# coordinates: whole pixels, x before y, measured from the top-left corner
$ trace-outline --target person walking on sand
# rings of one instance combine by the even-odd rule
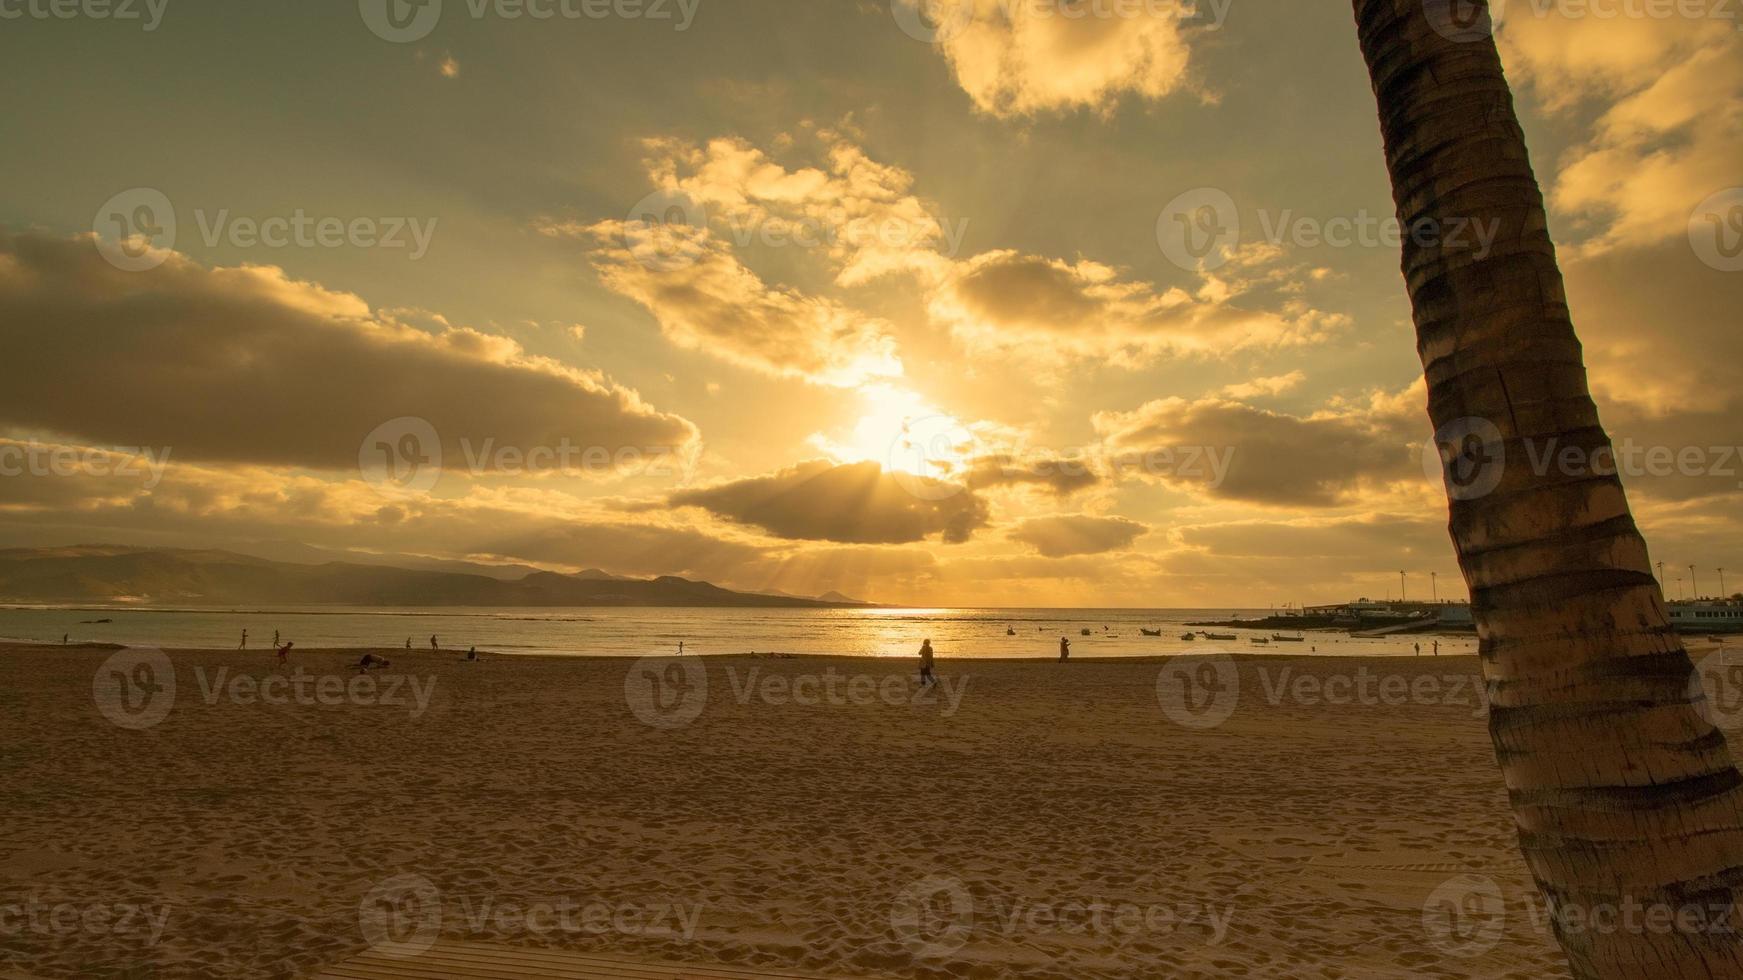
[[[407,636],[405,643],[405,648],[408,652],[411,648],[412,644],[412,640],[410,636]]]
[[[1419,641],[1414,644],[1414,651],[1416,656],[1420,656],[1421,650],[1421,645]]]
[[[241,638],[238,649],[241,650],[247,648],[247,630],[243,629],[241,633]]]
[[[920,682],[923,687],[937,682],[934,672],[934,652],[929,637],[923,641],[919,654],[921,662],[920,671]]]
[[[1440,644],[1437,638],[1436,640],[1432,641],[1432,652],[1434,656],[1438,656]]]
[[[1069,659],[1070,651],[1070,643],[1068,638],[1062,636],[1060,639],[1060,644],[1059,648],[1060,652],[1059,662],[1064,662]]]
[[[282,647],[278,647],[277,652],[277,661],[280,666],[287,665],[289,653],[295,642],[285,642]]]
[[[273,645],[275,648],[279,646],[280,642],[280,631],[275,629],[273,639]]]
[[[430,644],[433,651],[439,650],[438,639],[436,635],[432,635],[430,639]]]

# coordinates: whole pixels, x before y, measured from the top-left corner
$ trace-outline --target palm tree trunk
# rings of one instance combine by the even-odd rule
[[[1474,6],[1488,20],[1480,0],[1353,0],[1361,45],[1376,96],[1397,213],[1405,231],[1403,266],[1428,385],[1430,417],[1441,437],[1478,436],[1457,449],[1487,448],[1454,464],[1475,483],[1449,480],[1452,537],[1470,590],[1491,701],[1490,729],[1526,857],[1575,974],[1582,977],[1743,976],[1743,946],[1734,895],[1743,881],[1743,784],[1723,737],[1702,712],[1689,658],[1673,629],[1619,479],[1600,454],[1610,445],[1591,397],[1537,185],[1493,38],[1482,26],[1459,33],[1445,18],[1451,5]],[[1598,466],[1531,466],[1526,448],[1579,446]],[[1462,220],[1499,230],[1489,250],[1457,232]]]

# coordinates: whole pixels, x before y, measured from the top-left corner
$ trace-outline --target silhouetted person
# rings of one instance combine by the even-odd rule
[[[430,641],[431,649],[434,651],[439,649],[438,640],[436,635],[431,635]]]
[[[920,683],[924,686],[937,682],[934,673],[934,652],[929,637],[923,641],[919,654],[921,660],[920,675]]]
[[[407,636],[405,643],[405,648],[408,652],[411,649],[412,643],[411,637]]]
[[[365,673],[374,668],[385,668],[391,665],[389,660],[371,653],[365,653],[358,663],[358,673]]]
[[[247,645],[247,630],[243,629],[241,633],[241,640],[238,649],[245,649]]]
[[[1432,641],[1432,652],[1434,656],[1438,656],[1440,644],[1437,638],[1436,640]]]
[[[295,642],[287,642],[282,647],[277,648],[277,660],[280,665],[285,665],[288,661],[288,655]]]
[[[275,629],[273,639],[273,645],[276,649],[280,644],[280,631]]]
[[[63,646],[68,644],[70,634],[63,634]]]
[[[1421,646],[1420,642],[1416,642],[1414,645],[1415,656],[1420,656],[1421,650]]]
[[[466,659],[469,661],[476,661],[478,658],[475,645],[469,648]]]
[[[1060,655],[1059,660],[1063,662],[1069,659],[1070,651],[1070,643],[1068,638],[1062,636],[1060,639]]]

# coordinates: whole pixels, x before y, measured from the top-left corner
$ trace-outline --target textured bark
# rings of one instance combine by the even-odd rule
[[[1634,905],[1721,917],[1719,926],[1652,928],[1644,910],[1636,927],[1593,928],[1568,919],[1551,919],[1575,974],[1582,977],[1743,976],[1736,891],[1743,882],[1743,786],[1724,737],[1701,711],[1690,660],[1673,629],[1619,478],[1611,472],[1527,465],[1526,443],[1601,449],[1610,446],[1589,391],[1537,185],[1493,38],[1482,30],[1454,39],[1435,30],[1449,0],[1354,0],[1359,36],[1375,92],[1398,216],[1406,230],[1403,265],[1428,386],[1430,416],[1439,433],[1457,432],[1466,418],[1499,437],[1499,478],[1489,492],[1452,493],[1450,530],[1471,595],[1491,702],[1490,729],[1529,867],[1549,907],[1588,913]],[[1492,249],[1412,239],[1407,232],[1427,220],[1446,230],[1461,219],[1499,223]]]

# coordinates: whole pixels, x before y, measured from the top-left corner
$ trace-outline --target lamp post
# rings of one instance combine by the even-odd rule
[[[1400,601],[1403,602],[1407,601],[1406,572],[1402,570],[1400,571],[1401,585]]]
[[[1698,580],[1696,576],[1696,567],[1692,562],[1689,566],[1692,598],[1699,600]]]

